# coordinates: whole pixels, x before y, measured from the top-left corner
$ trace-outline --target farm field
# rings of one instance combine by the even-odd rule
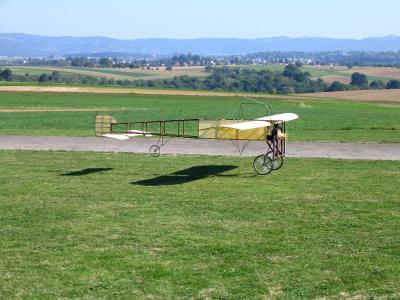
[[[0,134],[27,135],[94,136],[94,115],[111,113],[120,121],[134,121],[183,118],[238,118],[240,103],[250,101],[241,97],[231,97],[159,95],[58,93],[24,93],[2,92],[0,96]],[[364,103],[360,102],[305,98],[299,98],[295,96],[282,98],[257,98],[272,106],[272,114],[287,112],[297,113],[301,119],[289,124],[289,141],[328,141],[377,142],[396,143],[400,142],[400,106],[391,102],[379,103]],[[244,118],[248,119],[265,116],[267,114],[262,105],[252,105],[244,112]]]
[[[343,72],[351,74],[353,72],[360,72],[368,76],[375,77],[379,77],[395,79],[400,79],[400,68],[396,68],[376,67],[354,67],[350,70],[347,70]]]
[[[54,71],[58,71],[63,75],[71,76],[76,75],[84,75],[105,78],[119,79],[122,80],[126,79],[131,80],[142,79],[146,80],[172,78],[176,76],[186,75],[191,76],[203,77],[209,75],[204,71],[204,67],[181,68],[177,67],[170,71],[165,70],[165,68],[161,68],[158,70],[154,68],[150,70],[144,69],[127,69],[105,68],[85,68],[63,67],[40,67],[10,66],[11,70],[16,74],[22,75],[26,74],[35,75],[39,75],[43,73],[50,74]]]
[[[389,107],[396,107],[400,106],[399,102],[400,102],[400,89],[390,89],[388,90],[360,90],[350,91],[328,92],[318,93],[302,94],[305,96],[321,98],[334,99],[340,99],[360,101],[371,102],[394,102],[385,104]]]
[[[400,79],[400,68],[378,67],[354,67],[350,69],[344,66],[319,66],[305,65],[300,69],[304,72],[309,72],[314,80],[315,79],[320,78],[326,82],[330,83],[334,81],[338,81],[345,84],[349,84],[351,80],[351,75],[355,72],[359,72],[367,75],[370,81],[375,80],[380,80],[387,81],[391,79]],[[285,66],[284,64],[270,64],[268,65],[244,65],[239,67],[253,69],[258,71],[262,70],[283,71]]]
[[[17,298],[51,299],[56,298],[137,298],[166,299],[189,298],[199,299],[212,298],[236,299],[253,298],[314,299],[320,297],[339,299],[344,297],[396,299],[400,295],[399,230],[400,162],[305,159],[288,159],[283,169],[266,178],[252,175],[249,158],[186,156],[163,156],[157,159],[142,155],[125,154],[12,151],[0,151],[1,183],[0,297],[4,299]]]
[[[131,94],[154,95],[203,96],[211,96],[218,97],[222,96],[233,97],[239,96],[243,97],[248,96],[259,98],[259,97],[270,98],[288,98],[288,96],[281,95],[263,94],[226,92],[199,90],[172,89],[150,88],[135,88],[129,87],[107,86],[96,86],[77,84],[74,85],[70,84],[46,84],[17,82],[19,83],[11,82],[0,82],[0,92],[34,92],[57,93],[83,93],[106,94]]]
[[[22,75],[26,74],[37,75],[44,73],[50,74],[54,71],[59,71],[63,76],[85,75],[103,78],[110,78],[118,80],[128,79],[131,80],[142,79],[146,80],[171,78],[184,75],[191,76],[204,77],[209,74],[205,72],[204,67],[175,67],[169,72],[162,67],[158,69],[154,68],[148,70],[143,68],[139,69],[96,68],[55,67],[10,66],[11,70],[16,74]],[[329,83],[334,81],[338,81],[346,84],[350,83],[351,73],[358,72],[368,75],[369,80],[380,80],[387,81],[391,79],[400,79],[400,68],[378,67],[356,67],[349,69],[344,66],[318,66],[306,65],[301,68],[303,72],[310,72],[313,79],[320,78]],[[232,65],[233,69],[237,67],[258,70],[262,70],[283,71],[285,65],[281,64],[268,64],[266,65]]]

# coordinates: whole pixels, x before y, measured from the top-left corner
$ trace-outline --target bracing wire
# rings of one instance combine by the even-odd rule
[[[266,107],[268,115],[271,115],[271,107],[270,105],[259,100],[254,99],[247,96],[243,96],[243,98],[244,98],[251,101],[258,103]]]

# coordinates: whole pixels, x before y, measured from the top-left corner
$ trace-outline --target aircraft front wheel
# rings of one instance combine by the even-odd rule
[[[283,166],[284,160],[285,159],[281,156],[277,156],[279,157],[274,157],[276,158],[272,160],[273,162],[273,169],[274,171],[279,169]],[[270,151],[266,154],[272,159],[272,151]]]
[[[152,145],[149,150],[149,153],[154,157],[159,157],[160,155],[160,147],[157,145]]]
[[[265,155],[259,155],[259,156],[255,158],[253,163],[253,167],[256,173],[260,175],[268,175],[273,169],[273,162],[271,158],[269,156]]]

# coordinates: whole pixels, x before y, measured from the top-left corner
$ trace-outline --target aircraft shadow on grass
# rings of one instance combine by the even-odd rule
[[[149,186],[172,185],[177,185],[184,184],[190,182],[207,178],[213,176],[233,176],[231,175],[219,175],[222,173],[238,168],[238,166],[228,165],[205,165],[203,166],[196,166],[175,172],[169,175],[164,175],[149,179],[134,182],[130,183],[134,185]]]
[[[60,176],[82,176],[95,173],[104,172],[113,170],[113,168],[88,168],[80,170],[79,170],[66,173],[60,174]]]

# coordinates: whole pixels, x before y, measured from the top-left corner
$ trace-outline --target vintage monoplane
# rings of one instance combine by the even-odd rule
[[[150,137],[154,136],[158,137],[158,142],[150,147],[149,151],[152,156],[157,157],[160,155],[161,147],[165,145],[168,138],[214,139],[219,140],[231,140],[241,156],[250,141],[265,141],[267,145],[267,152],[256,157],[253,162],[253,167],[256,173],[260,175],[268,175],[271,171],[280,169],[282,167],[286,153],[286,143],[287,139],[286,126],[286,122],[298,119],[298,115],[291,113],[283,113],[250,120],[240,118],[236,119],[222,119],[216,120],[194,119],[187,119],[147,121],[118,122],[115,118],[110,115],[100,115],[96,116],[96,135],[121,140],[126,140],[136,137]],[[254,103],[241,103],[241,110],[243,113],[243,106]],[[266,106],[269,113],[270,107]]]

